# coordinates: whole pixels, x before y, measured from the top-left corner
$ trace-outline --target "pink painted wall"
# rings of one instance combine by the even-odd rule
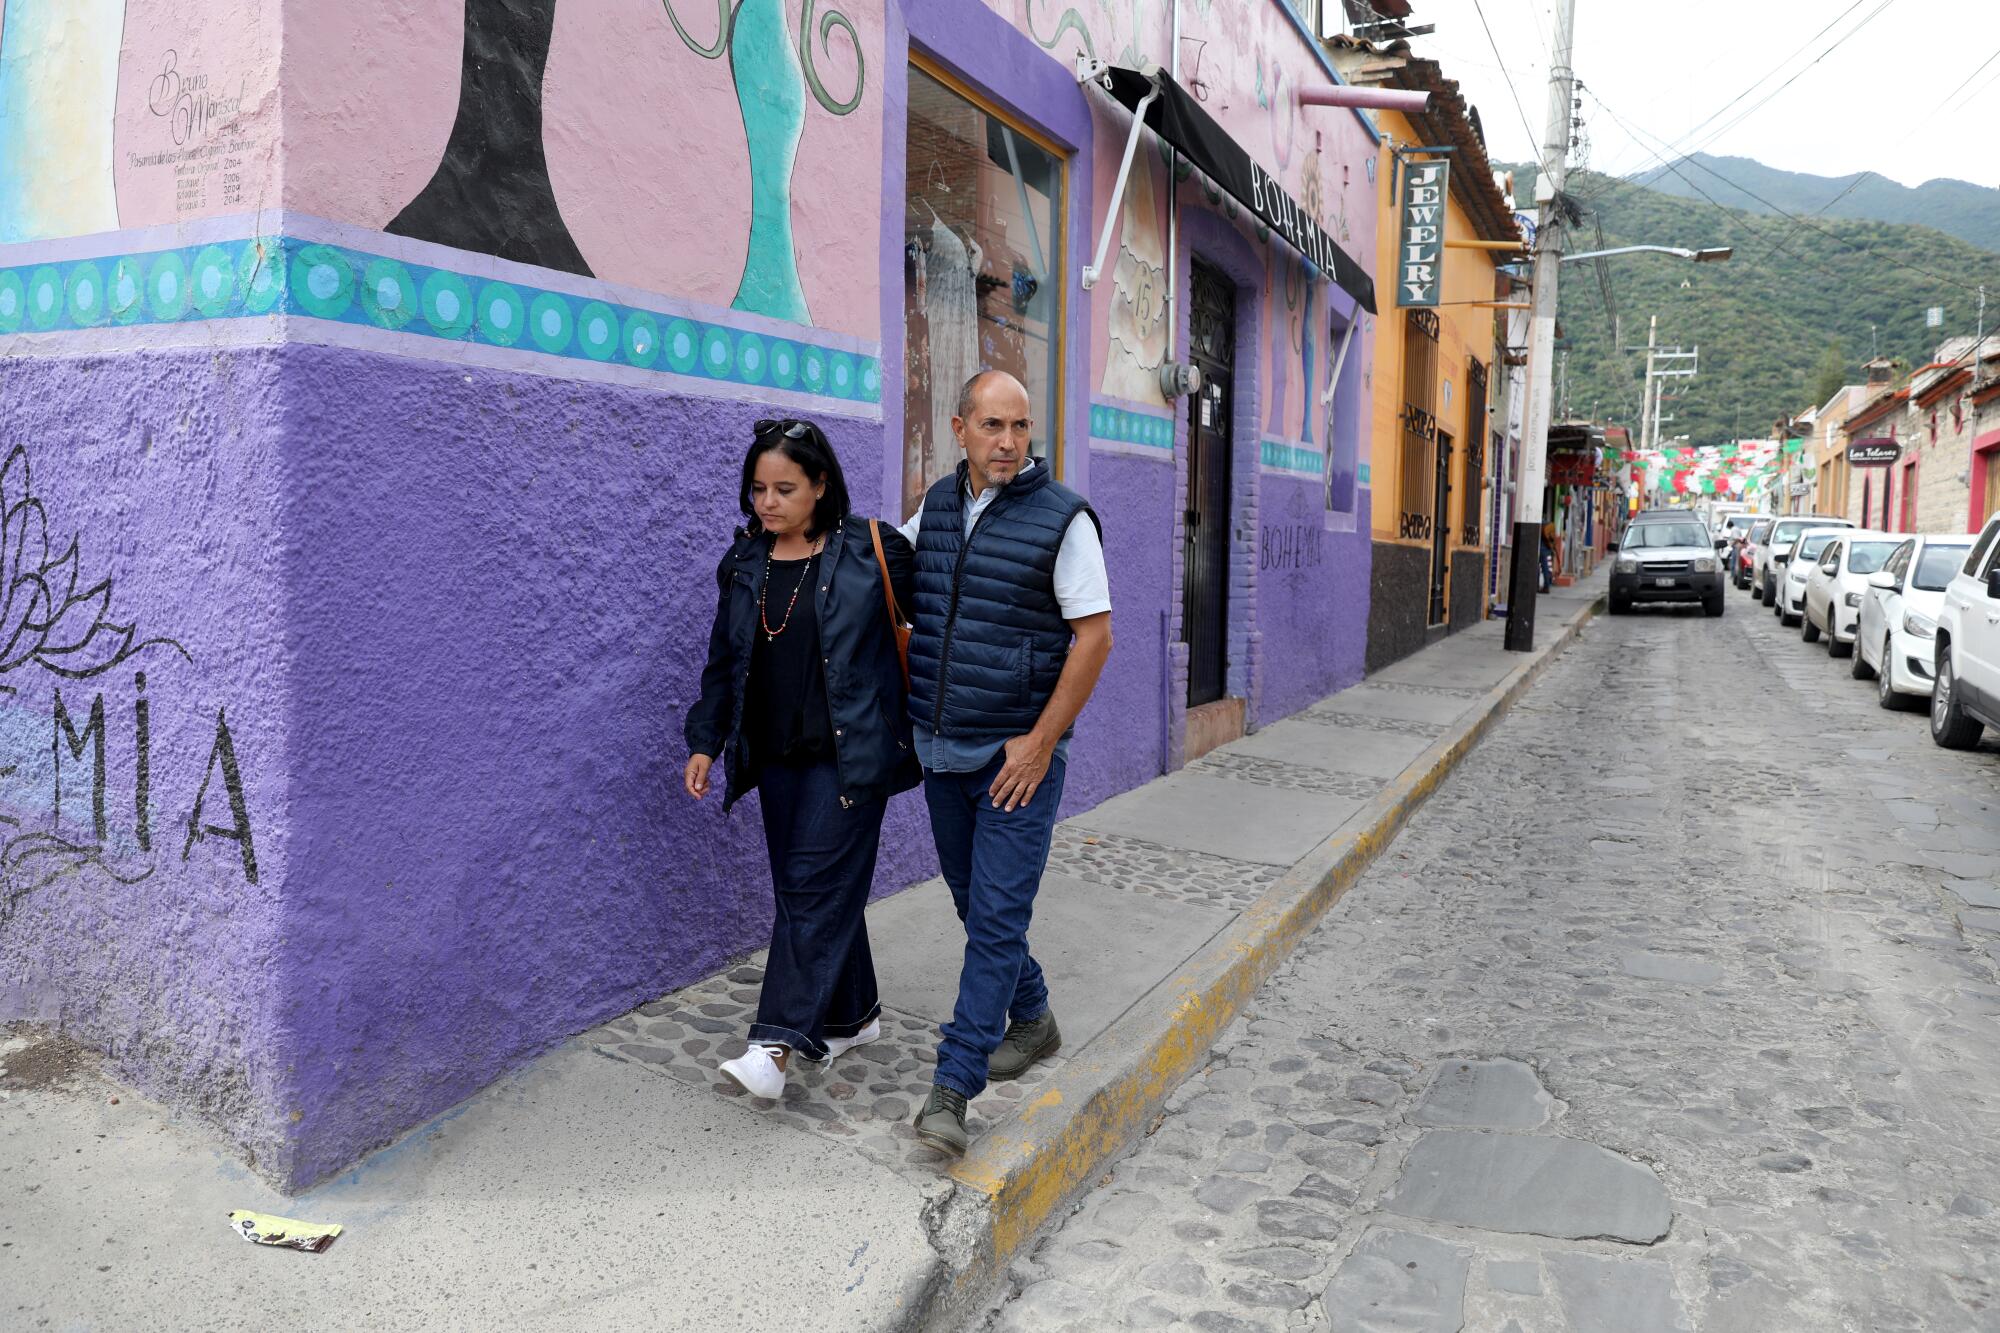
[[[729,55],[704,59],[677,33],[663,0],[564,0],[558,5],[543,87],[544,150],[562,218],[594,277],[717,306],[730,306],[744,269],[751,214],[750,158]],[[384,227],[428,181],[450,136],[457,107],[463,27],[462,5],[410,6],[406,0],[346,0],[338,5],[292,0],[287,12],[284,80],[287,89],[285,207],[367,227]],[[883,0],[840,0],[835,7],[858,33],[859,49],[839,24],[815,51],[816,72],[834,97],[847,101],[859,85],[860,102],[850,114],[835,115],[809,97],[789,189],[799,275],[814,325],[874,340],[879,337],[879,182],[881,178]],[[711,45],[717,37],[716,8],[699,0],[677,0],[678,15],[693,41]],[[800,5],[783,4],[790,43],[796,48]],[[815,41],[829,7],[821,4],[814,12]]]
[[[1274,3],[1182,0],[1180,82],[1203,99],[1204,108],[1365,268],[1372,269],[1375,244],[1374,186],[1364,173],[1375,148],[1359,121],[1346,109],[1298,107],[1294,96],[1300,84],[1331,82],[1306,39]],[[1133,169],[1148,178],[1127,188],[1124,226],[1092,305],[1092,393],[1167,410],[1151,379],[1161,346],[1142,364],[1133,364],[1114,276],[1124,249],[1126,271],[1136,266],[1164,281],[1167,169],[1148,135]],[[1161,0],[1135,0],[1125,5],[1064,7],[1043,0],[987,0],[988,5],[1068,66],[1081,51],[1126,67],[1149,61],[1170,67],[1171,6]],[[1276,241],[1262,248],[1266,261],[1266,307],[1285,323],[1282,332],[1264,324],[1264,342],[1286,348],[1284,357],[1264,356],[1260,401],[1285,428],[1265,435],[1296,442],[1304,406],[1302,339],[1314,339],[1315,400],[1331,363],[1324,288],[1312,302],[1312,328],[1305,328],[1298,255]],[[1131,118],[1095,93],[1091,100],[1096,127],[1093,238],[1101,231]],[[1232,204],[1209,205],[1199,180],[1181,186],[1181,207],[1211,207],[1240,216]],[[1368,374],[1373,339],[1360,337],[1351,354]]]

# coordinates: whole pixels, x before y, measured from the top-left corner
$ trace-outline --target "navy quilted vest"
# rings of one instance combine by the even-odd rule
[[[981,513],[968,540],[964,534],[966,463],[926,493],[915,554],[914,630],[909,648],[911,718],[934,734],[975,739],[1009,738],[1029,731],[1039,719],[1065,664],[1073,636],[1054,593],[1054,568],[1064,533],[1079,512],[1094,515],[1085,499],[1053,480],[1047,464],[1040,461],[1015,477]]]

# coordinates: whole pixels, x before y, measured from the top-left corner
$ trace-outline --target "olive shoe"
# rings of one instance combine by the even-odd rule
[[[1011,1023],[999,1047],[989,1056],[988,1076],[991,1081],[1010,1081],[1018,1078],[1037,1061],[1054,1054],[1060,1049],[1061,1037],[1052,1009],[1047,1009],[1037,1019],[1016,1021]]]
[[[966,1125],[966,1098],[954,1089],[936,1083],[915,1121],[916,1135],[927,1144],[955,1155],[965,1153],[969,1140]]]

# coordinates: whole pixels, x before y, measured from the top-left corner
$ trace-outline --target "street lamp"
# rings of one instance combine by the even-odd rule
[[[1707,248],[1698,250],[1658,245],[1630,245],[1603,250],[1562,255],[1561,262],[1567,263],[1632,253],[1648,252],[1670,254],[1696,263],[1727,262],[1734,252],[1732,247]]]

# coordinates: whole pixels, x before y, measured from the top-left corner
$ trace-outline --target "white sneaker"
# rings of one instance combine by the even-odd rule
[[[774,1099],[781,1097],[786,1083],[786,1071],[776,1063],[772,1052],[783,1052],[786,1048],[752,1043],[742,1056],[722,1063],[719,1071],[753,1096]]]
[[[833,1059],[856,1047],[875,1041],[881,1037],[882,1031],[878,1017],[852,1037],[842,1038],[828,1038],[825,1043],[828,1051],[828,1060]]]

